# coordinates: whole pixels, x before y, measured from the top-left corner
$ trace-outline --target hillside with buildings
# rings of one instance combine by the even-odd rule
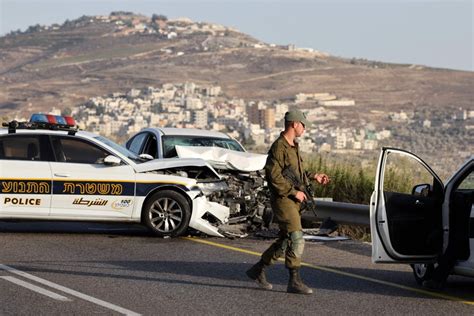
[[[418,153],[444,172],[451,170],[471,154],[474,142],[474,74],[470,72],[429,68],[418,65],[392,64],[361,59],[342,59],[311,49],[303,49],[290,45],[277,45],[260,41],[229,27],[186,19],[168,20],[166,16],[154,14],[150,17],[126,12],[115,12],[107,16],[86,16],[58,25],[32,26],[25,31],[17,31],[0,38],[0,114],[6,119],[28,117],[30,113],[39,111],[73,113],[83,127],[122,141],[145,126],[176,126],[206,128],[226,131],[254,150],[265,151],[281,129],[281,118],[287,109],[297,107],[306,112],[315,124],[302,141],[304,151],[346,155],[360,155],[366,159],[376,159],[378,148],[383,145],[398,146]]]

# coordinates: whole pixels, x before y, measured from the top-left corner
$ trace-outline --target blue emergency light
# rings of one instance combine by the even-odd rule
[[[30,119],[30,123],[41,123],[46,124],[51,127],[55,125],[62,127],[72,127],[76,126],[76,123],[74,119],[70,116],[64,116],[48,114],[36,113],[32,115]]]

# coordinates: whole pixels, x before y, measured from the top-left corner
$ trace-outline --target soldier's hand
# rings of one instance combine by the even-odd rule
[[[304,202],[307,198],[304,192],[300,191],[298,191],[295,196],[298,201],[300,202]]]
[[[325,174],[316,174],[314,177],[315,180],[320,184],[325,185],[329,183],[330,182],[330,178]]]

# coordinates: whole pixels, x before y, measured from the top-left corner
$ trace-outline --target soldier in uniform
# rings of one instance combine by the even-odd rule
[[[272,285],[266,280],[265,268],[271,265],[281,256],[285,255],[285,265],[290,274],[287,289],[287,293],[312,294],[312,289],[306,286],[301,279],[299,272],[304,248],[304,243],[300,212],[301,203],[307,199],[306,195],[298,188],[293,186],[290,181],[282,175],[282,170],[291,167],[300,179],[300,183],[308,184],[308,179],[312,179],[323,185],[329,184],[329,177],[325,174],[309,173],[304,171],[302,159],[300,155],[296,138],[302,136],[309,124],[304,113],[298,110],[292,110],[285,113],[285,129],[280,136],[272,145],[269,151],[265,167],[266,175],[271,197],[271,203],[274,214],[274,220],[279,224],[279,238],[263,253],[259,262],[246,271],[247,276],[255,281],[261,287],[268,290],[272,289]]]

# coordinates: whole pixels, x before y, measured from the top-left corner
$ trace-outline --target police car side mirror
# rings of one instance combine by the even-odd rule
[[[121,159],[117,157],[112,155],[108,155],[108,156],[104,158],[104,164],[110,166],[116,166],[121,164]]]

